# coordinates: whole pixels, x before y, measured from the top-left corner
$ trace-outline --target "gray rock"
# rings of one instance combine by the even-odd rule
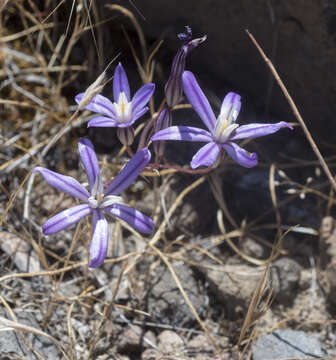
[[[185,347],[184,343],[182,339],[176,332],[169,330],[163,330],[158,337],[158,346],[160,350],[161,351],[166,354],[176,354],[181,352]]]
[[[1,331],[0,342],[0,359],[5,359],[8,355],[8,359],[20,357],[26,359],[40,359],[40,356],[36,355],[39,353],[49,360],[58,360],[62,358],[62,356],[57,347],[51,340],[43,336],[39,336],[28,332],[23,332],[24,337],[28,340],[28,344],[31,344],[33,351],[27,347],[26,343],[23,341],[21,336],[14,330],[9,330],[7,331]],[[18,323],[24,324],[39,330],[41,329],[32,314],[28,313],[17,314]],[[0,315],[8,318],[5,313],[5,311],[0,311]]]
[[[273,333],[265,335],[259,338],[253,343],[252,348],[253,360],[278,360],[291,358],[300,359],[305,359],[322,358],[328,355],[321,345],[317,338],[302,331],[298,331],[287,329],[274,331]]]
[[[241,309],[247,310],[252,296],[264,271],[264,267],[254,267],[247,265],[233,264],[235,265],[213,265],[209,268],[205,267],[200,270],[209,284],[210,296],[215,297],[217,302],[222,304],[222,308],[229,319],[234,319],[241,315]]]
[[[147,311],[150,313],[153,320],[158,322],[180,327],[190,326],[190,324],[194,324],[195,320],[194,316],[191,312],[169,271],[165,268],[156,269],[158,276],[156,283],[154,283],[150,294],[148,294],[148,307]],[[173,267],[187,295],[199,314],[203,312],[206,302],[205,296],[199,289],[199,287],[195,280],[192,272],[190,268],[184,264],[179,264],[173,264]]]
[[[277,301],[283,303],[281,304],[287,305],[295,299],[300,280],[301,274],[301,268],[299,264],[295,261],[286,257],[284,257],[277,260],[273,263],[271,269],[271,277],[272,285],[274,292]]]

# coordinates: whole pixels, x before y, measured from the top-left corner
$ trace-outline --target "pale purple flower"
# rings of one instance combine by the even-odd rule
[[[245,167],[250,168],[257,165],[258,158],[256,153],[249,153],[234,142],[236,140],[259,137],[271,134],[276,132],[283,127],[293,128],[287,123],[282,121],[274,124],[269,124],[257,123],[239,126],[236,122],[241,106],[240,96],[232,92],[228,93],[224,98],[218,118],[216,118],[208,100],[199,86],[193,74],[188,71],[184,71],[182,78],[184,92],[190,103],[209,131],[198,128],[186,126],[172,126],[158,132],[152,137],[152,141],[163,140],[179,140],[197,142],[207,142],[194,156],[190,164],[193,169],[203,166],[212,166],[223,152],[225,150],[233,160]]]
[[[153,94],[155,87],[154,83],[149,83],[142,86],[134,95],[132,99],[130,95],[130,88],[127,76],[121,63],[119,63],[114,72],[113,85],[113,94],[114,102],[112,102],[107,98],[99,94],[93,97],[93,98],[89,104],[85,106],[85,109],[101,114],[101,115],[89,120],[88,127],[118,127],[119,129],[118,135],[121,141],[126,140],[128,142],[123,145],[130,145],[134,138],[130,141],[130,132],[124,135],[125,128],[132,126],[134,122],[147,112],[149,108],[146,106],[148,102]],[[75,97],[75,101],[79,104],[85,93],[80,93]]]
[[[42,167],[37,167],[32,171],[39,172],[50,185],[59,190],[75,197],[84,203],[65,210],[52,217],[43,224],[42,229],[45,235],[53,234],[65,229],[76,223],[82,218],[87,215],[92,214],[92,240],[90,246],[90,260],[89,267],[99,267],[103,262],[107,253],[109,233],[107,221],[104,214],[110,215],[122,219],[135,229],[143,233],[150,233],[154,227],[154,223],[150,218],[138,211],[124,204],[122,198],[118,195],[131,185],[144,168],[150,162],[151,155],[147,148],[144,148],[135,154],[127,164],[104,190],[103,187],[98,160],[92,144],[89,139],[80,139],[78,144],[79,154],[87,175],[89,184],[89,191],[75,179],[69,176],[62,175]]]

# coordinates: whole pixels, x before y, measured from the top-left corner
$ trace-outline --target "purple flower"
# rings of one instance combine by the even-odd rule
[[[293,128],[287,123],[282,121],[274,124],[269,124],[257,123],[239,126],[236,122],[241,106],[240,96],[232,92],[228,93],[225,97],[221,107],[220,113],[217,120],[206,97],[197,82],[193,74],[188,71],[184,71],[182,78],[184,92],[190,103],[194,109],[198,114],[209,131],[198,128],[185,126],[175,126],[169,127],[158,132],[152,137],[152,141],[163,140],[179,140],[197,142],[207,142],[194,156],[190,164],[193,169],[197,168],[202,165],[209,166],[213,165],[222,153],[224,149],[233,160],[245,167],[250,168],[257,165],[258,158],[256,153],[250,153],[240,147],[233,141],[247,138],[253,138],[263,136],[274,133],[283,127]]]
[[[99,94],[93,97],[93,98],[89,104],[84,107],[86,109],[103,115],[96,117],[89,121],[88,127],[119,127],[119,133],[123,133],[122,128],[129,128],[138,119],[148,111],[148,107],[146,105],[150,99],[154,91],[155,85],[151,83],[146,84],[139,89],[134,95],[132,100],[130,96],[130,89],[127,76],[120,62],[114,71],[113,86],[113,93],[114,101],[113,103],[107,98]],[[123,141],[123,137],[127,139],[128,143],[123,145],[130,145],[129,140],[130,133],[125,134],[121,134],[120,140]],[[80,93],[75,97],[75,101],[79,104],[85,93]]]
[[[42,167],[37,167],[32,171],[41,173],[44,178],[50,185],[59,190],[76,197],[84,203],[65,210],[52,217],[42,227],[44,235],[54,234],[76,223],[83,217],[92,213],[92,239],[90,247],[90,259],[89,267],[99,267],[103,262],[107,253],[109,232],[108,231],[108,224],[104,214],[112,215],[123,220],[135,229],[144,233],[149,233],[154,229],[154,224],[152,220],[140,212],[124,204],[122,198],[118,195],[131,185],[150,160],[151,155],[147,148],[144,148],[135,154],[129,162],[104,190],[97,157],[92,144],[88,139],[80,139],[78,144],[79,154],[87,175],[89,184],[89,191],[74,178],[57,173]]]
[[[183,45],[181,47],[178,51],[173,60],[171,71],[170,75],[165,87],[165,92],[167,104],[170,108],[180,103],[182,99],[183,92],[182,85],[182,74],[185,68],[186,58],[189,52],[200,44],[206,40],[206,36],[192,40],[192,31],[190,27],[186,25],[186,32],[178,34],[178,38],[183,41]]]

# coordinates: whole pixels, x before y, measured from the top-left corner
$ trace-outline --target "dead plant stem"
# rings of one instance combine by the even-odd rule
[[[263,58],[265,62],[270,69],[275,79],[279,85],[287,100],[296,118],[300,124],[304,132],[306,137],[318,159],[325,173],[334,189],[336,191],[336,182],[333,176],[330,171],[328,166],[321,154],[307,127],[293,100],[275,68],[269,58],[265,54],[261,47],[256,40],[252,34],[246,29],[247,36],[248,35],[255,46]]]

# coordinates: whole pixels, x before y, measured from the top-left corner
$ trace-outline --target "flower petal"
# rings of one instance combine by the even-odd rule
[[[109,185],[104,192],[104,195],[117,195],[119,194],[133,183],[136,178],[141,172],[149,162],[151,157],[151,154],[147,148],[143,148],[134,155],[126,165],[120,172],[112,181]]]
[[[223,146],[231,158],[242,166],[248,168],[255,167],[258,163],[258,157],[256,153],[250,153],[238,146],[235,142],[229,142],[223,145]]]
[[[70,208],[63,211],[54,216],[49,219],[43,224],[42,229],[44,234],[47,235],[53,234],[65,229],[70,226],[76,223],[83,217],[91,213],[91,208],[86,204],[82,204]]]
[[[210,166],[214,164],[217,159],[219,155],[221,150],[221,146],[214,142],[209,142],[209,143],[203,146],[194,156],[191,161],[190,165],[192,169],[198,168],[200,166]]]
[[[211,132],[215,125],[216,119],[208,100],[203,92],[200,87],[195,77],[192,73],[188,71],[184,71],[182,76],[183,86],[184,91],[190,103],[194,109],[198,114],[204,123]]]
[[[118,124],[118,122],[111,118],[107,117],[100,116],[94,118],[89,121],[87,127],[116,127]]]
[[[292,130],[294,129],[287,123],[282,121],[274,124],[267,124],[257,123],[245,125],[243,125],[236,129],[232,136],[231,135],[230,140],[235,140],[249,138],[253,138],[267,135],[272,134],[284,127],[286,127]]]
[[[107,98],[99,94],[95,95],[87,106],[85,106],[85,109],[98,113],[108,116],[115,116],[115,112],[114,110],[113,103]],[[84,93],[81,93],[77,95],[76,94],[75,101],[79,104],[81,100],[84,95]]]
[[[136,230],[147,234],[151,233],[154,227],[154,222],[148,217],[139,211],[134,209],[128,206],[119,204],[116,204],[112,206],[103,209],[111,215],[117,217],[126,222]]]
[[[62,175],[45,168],[41,167],[35,167],[33,172],[40,172],[46,181],[52,186],[58,190],[71,195],[81,200],[86,201],[90,195],[90,193],[75,179],[69,176]]]
[[[235,122],[237,118],[240,111],[241,105],[241,96],[233,92],[229,92],[225,97],[222,104],[220,113],[220,117],[227,119],[229,125]]]
[[[197,142],[211,142],[213,139],[211,134],[207,131],[199,128],[184,126],[172,126],[159,131],[151,138],[152,141],[161,140],[177,140]]]
[[[148,102],[153,94],[153,93],[155,89],[155,85],[152,83],[148,83],[140,88],[134,95],[131,104],[132,102],[132,112],[135,114],[139,112]]]
[[[108,245],[109,234],[108,227],[108,223],[105,217],[102,212],[103,211],[98,210],[94,210],[92,220],[92,238],[90,246],[90,262],[88,266],[92,268],[99,267],[103,263],[107,253]]]
[[[90,187],[91,191],[96,180],[97,176],[100,176],[100,170],[97,157],[94,149],[93,145],[89,139],[83,138],[79,140],[78,145],[79,154],[86,172],[88,179]]]
[[[114,102],[118,103],[120,92],[124,92],[128,101],[130,101],[130,91],[128,79],[124,69],[120,62],[115,70],[114,74],[113,83],[113,88]]]

